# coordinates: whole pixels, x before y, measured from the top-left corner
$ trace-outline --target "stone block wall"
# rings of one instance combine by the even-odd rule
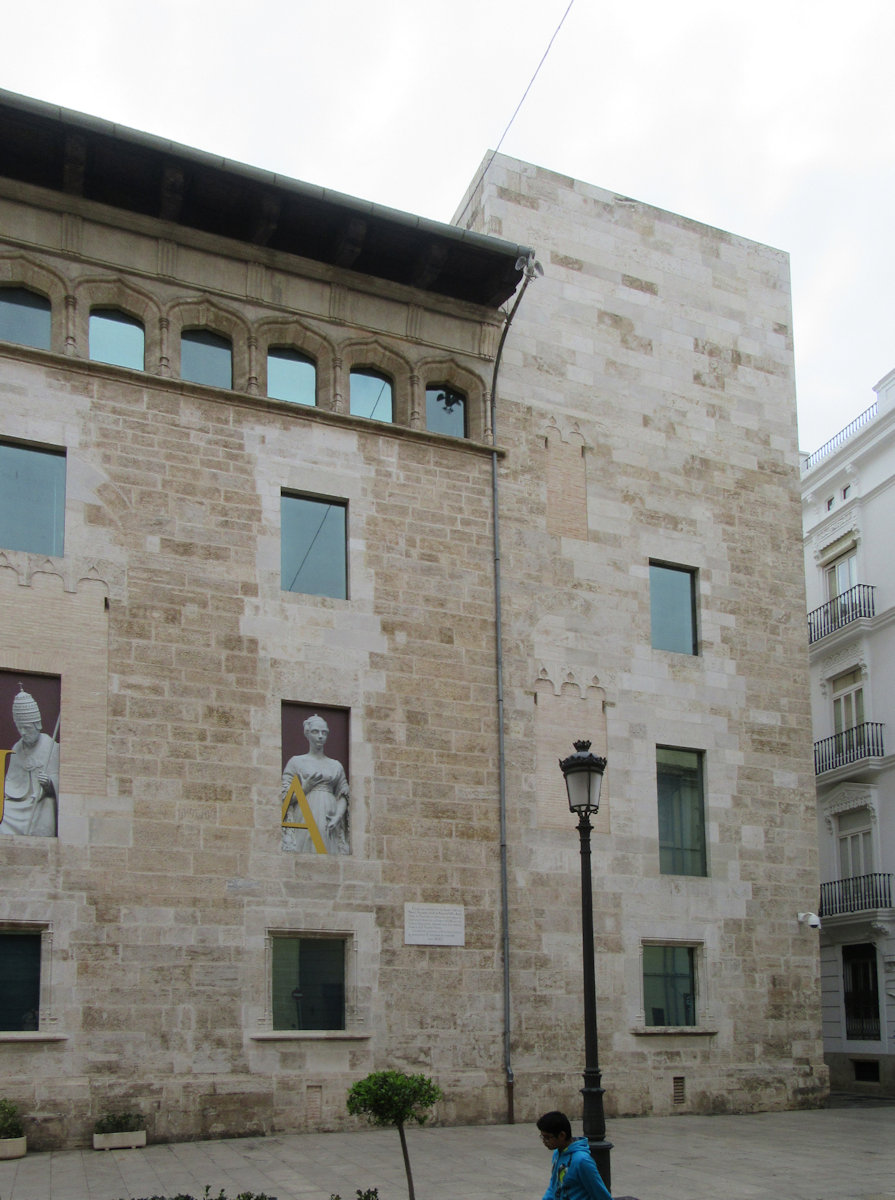
[[[344,1126],[348,1084],[376,1067],[430,1072],[445,1092],[440,1121],[502,1121],[506,1111],[491,478],[487,401],[499,314],[182,230],[177,236],[73,198],[63,223],[51,199],[4,184],[3,280],[26,278],[55,299],[53,351],[0,347],[0,436],[67,449],[65,559],[4,552],[0,564],[6,619],[0,666],[61,674],[65,736],[58,839],[5,839],[0,848],[0,924],[29,920],[52,933],[52,1005],[37,1037],[2,1038],[8,1088],[28,1116],[35,1146],[84,1141],[96,1114],[114,1104],[146,1111],[152,1139]],[[802,619],[788,287],[783,255],[546,173],[498,158],[479,207],[485,225],[537,246],[547,274],[529,289],[506,345],[499,394],[512,1037],[517,1119],[556,1105],[577,1112],[583,1054],[577,840],[556,760],[582,735],[610,760],[593,846],[600,1039],[609,1112],[671,1112],[675,1079],[685,1079],[684,1110],[754,1109],[814,1102],[822,1093],[816,948],[791,927],[816,885]],[[285,854],[280,848],[281,705],[285,700],[349,712],[352,853],[346,857]],[[347,1030],[285,1038],[270,1029],[270,938],[287,930],[347,938]],[[280,496],[285,489],[347,502],[349,599],[336,601],[281,590]],[[661,876],[657,862],[655,745],[704,750],[710,872],[706,878]],[[640,947],[651,938],[699,945],[700,1033],[652,1034],[643,1025]],[[650,649],[649,559],[687,564],[699,572],[699,656]],[[138,303],[148,328],[145,374],[88,362],[84,334],[90,303]],[[321,377],[316,410],[264,399],[263,350],[275,328],[314,352]],[[234,392],[179,381],[176,331],[202,316],[234,337]],[[347,414],[347,376],[352,362],[393,370],[402,424],[380,425]],[[474,411],[469,441],[429,435],[419,425],[425,380],[462,385]],[[465,946],[404,945],[405,903],[463,905]]]

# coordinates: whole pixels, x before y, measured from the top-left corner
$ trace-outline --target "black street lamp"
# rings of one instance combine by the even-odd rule
[[[590,836],[592,827],[589,814],[598,812],[602,779],[607,759],[590,753],[590,740],[575,741],[575,754],[559,761],[565,780],[570,810],[579,816],[578,828],[580,840],[585,1041],[585,1062],[583,1095],[583,1132],[606,1188],[611,1190],[610,1153],[613,1144],[606,1140],[606,1128],[598,1053]]]

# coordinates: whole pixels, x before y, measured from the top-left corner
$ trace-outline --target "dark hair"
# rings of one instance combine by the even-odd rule
[[[542,1132],[555,1137],[561,1134],[565,1134],[567,1138],[571,1140],[572,1132],[569,1118],[564,1113],[557,1111],[552,1111],[542,1115],[536,1122],[537,1128]]]

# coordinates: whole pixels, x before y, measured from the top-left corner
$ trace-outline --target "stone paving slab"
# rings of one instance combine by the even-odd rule
[[[895,1106],[757,1114],[746,1116],[631,1118],[610,1121],[614,1195],[657,1200],[895,1200],[895,1110]],[[0,1200],[119,1200],[187,1192],[200,1199],[207,1184],[213,1197],[222,1187],[233,1200],[242,1191],[265,1192],[279,1200],[329,1200],[332,1193],[354,1200],[357,1189],[378,1188],[380,1200],[406,1200],[406,1183],[396,1131],[372,1129],[359,1132],[283,1135],[261,1138],[150,1145],[144,1149],[103,1152],[85,1150],[33,1153],[20,1160],[0,1163]],[[509,1126],[408,1129],[408,1140],[418,1200],[541,1200],[551,1161],[532,1124]]]

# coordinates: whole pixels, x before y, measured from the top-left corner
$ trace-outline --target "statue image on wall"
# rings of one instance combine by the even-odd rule
[[[13,672],[0,672],[0,692],[4,711],[1,732],[4,736],[0,749],[3,786],[0,813],[0,835],[51,837],[57,836],[59,785],[59,680],[46,677],[24,677],[32,691],[27,691],[21,678],[17,681],[11,704],[7,709]],[[34,693],[40,694],[46,712],[55,714],[52,736],[44,732],[41,707]],[[11,725],[19,736],[13,741]],[[11,712],[11,723],[5,716]]]
[[[286,763],[282,775],[281,804],[282,849],[289,852],[345,855],[349,853],[348,810],[349,787],[345,770],[341,762],[326,755],[325,749],[330,730],[327,720],[315,712],[303,719],[301,728],[308,746],[307,753],[291,756]],[[297,710],[307,706],[283,705],[284,748],[290,742],[294,746],[295,736],[289,737],[289,724],[296,724]],[[347,714],[337,714],[345,719],[342,741],[347,740]]]

